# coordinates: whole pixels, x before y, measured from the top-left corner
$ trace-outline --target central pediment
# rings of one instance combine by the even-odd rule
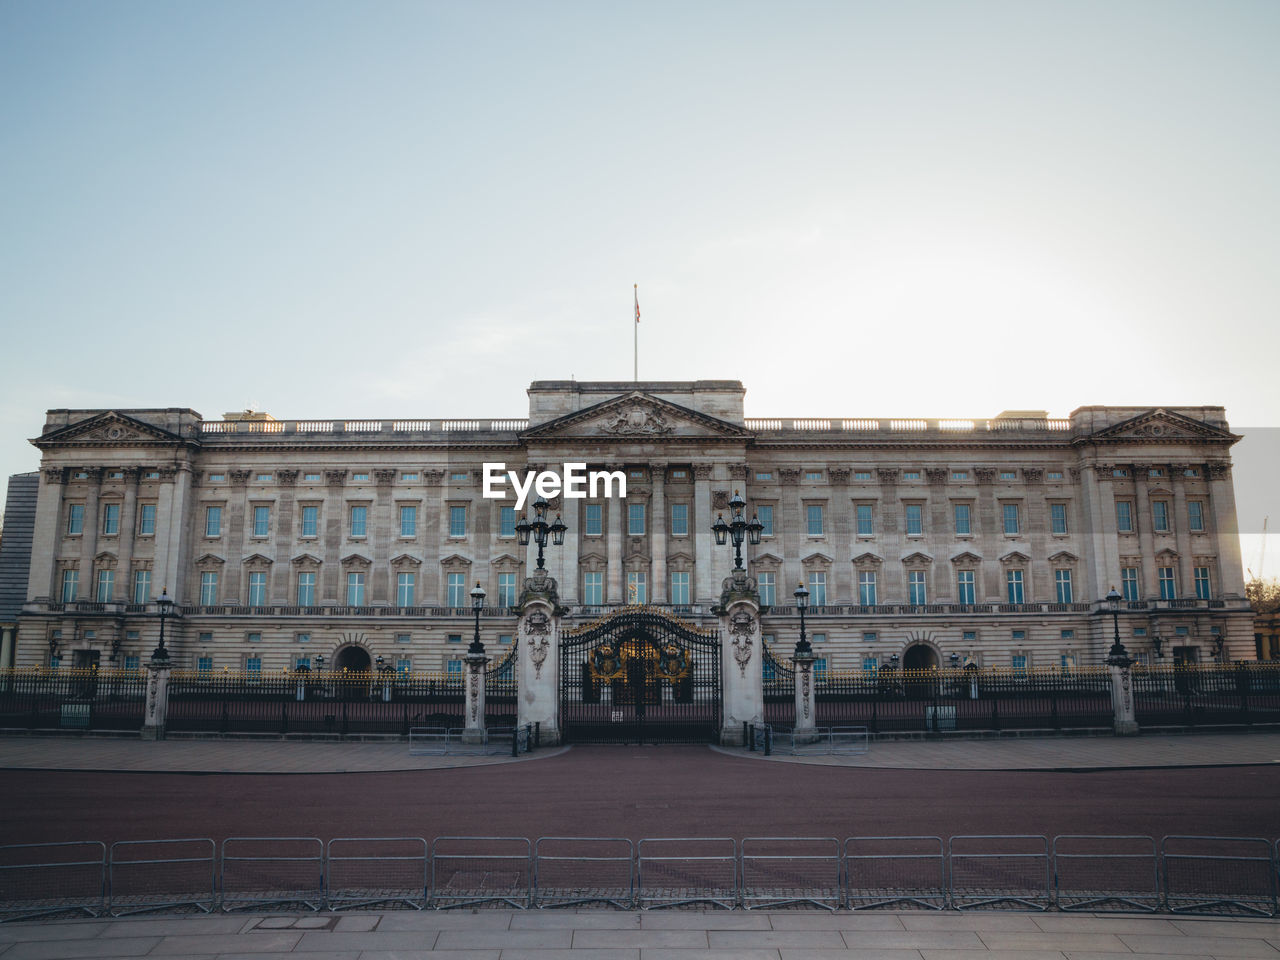
[[[522,434],[525,440],[557,440],[562,439],[629,442],[645,441],[718,440],[740,440],[748,438],[749,434],[743,427],[639,391],[633,391],[543,423]]]

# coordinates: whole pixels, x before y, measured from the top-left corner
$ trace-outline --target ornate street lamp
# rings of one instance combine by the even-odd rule
[[[531,533],[538,547],[537,570],[543,570],[545,565],[544,550],[550,533],[552,546],[562,546],[567,528],[558,514],[553,522],[547,523],[546,516],[548,505],[546,499],[540,496],[533,502],[534,518],[531,522],[526,514],[516,524],[516,532],[520,546],[529,546]]]
[[[159,642],[152,655],[152,661],[167,661],[171,658],[165,644],[165,621],[173,606],[173,600],[167,595],[167,588],[162,588],[162,594],[156,601],[160,619],[160,625]]]
[[[735,570],[743,570],[741,547],[745,537],[751,545],[759,545],[763,525],[755,515],[747,522],[744,511],[747,504],[736,489],[728,504],[731,514],[730,522],[725,521],[722,514],[718,514],[712,529],[717,545],[725,545],[731,536],[735,551]]]
[[[795,647],[795,656],[800,657],[810,656],[812,652],[811,644],[807,641],[805,622],[805,611],[808,605],[810,593],[805,587],[803,583],[799,583],[794,593],[796,604],[800,617],[800,635]]]
[[[1127,666],[1133,663],[1120,639],[1118,624],[1118,614],[1121,595],[1113,585],[1105,598],[1107,606],[1113,617],[1113,625],[1114,639],[1106,660],[1109,665],[1120,666]]]
[[[486,593],[478,581],[476,585],[470,593],[474,615],[474,632],[473,639],[467,650],[468,656],[484,656],[485,648],[480,638],[480,629],[479,624],[481,612],[483,608]],[[541,555],[538,561],[541,569]]]

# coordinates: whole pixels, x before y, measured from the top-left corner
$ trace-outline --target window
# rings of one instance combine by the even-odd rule
[[[1189,467],[1184,469],[1183,473],[1183,477],[1196,478],[1200,477],[1200,470],[1196,467]]]
[[[417,536],[416,535],[417,509],[416,505],[401,505],[399,509],[400,529],[400,536],[410,538]]]
[[[1195,566],[1194,571],[1195,592],[1197,598],[1207,600],[1211,598],[1210,586],[1209,566]]]
[[[811,481],[821,481],[824,475],[822,471],[818,470],[809,470],[805,472],[804,479]]]
[[[144,471],[143,475],[143,479],[148,480],[156,480],[160,479],[160,471],[150,470],[148,471]]]
[[[683,480],[688,478],[687,470],[683,469],[672,469],[670,472],[670,478],[673,480]]]
[[[1061,604],[1073,603],[1072,572],[1070,569],[1057,569],[1054,571],[1057,602]]]
[[[449,529],[449,537],[464,537],[467,535],[466,512],[466,506],[450,506],[449,511],[450,518]]]
[[[407,658],[397,658],[395,665],[396,676],[401,679],[407,679],[411,673],[411,659]]]
[[[212,642],[213,638],[212,632],[200,632],[198,635],[198,639],[200,643],[208,643]]]
[[[645,504],[641,503],[629,503],[627,506],[627,532],[629,536],[643,536],[645,532]]]
[[[644,479],[646,476],[646,471],[643,469],[629,469],[628,474],[629,478],[634,479]]]
[[[975,575],[973,570],[963,570],[957,572],[957,601],[961,604],[971,605],[975,603]]]
[[[151,586],[151,570],[137,570],[134,572],[133,601],[136,604],[144,604],[150,602]]]
[[[311,661],[309,657],[297,657],[295,660],[295,671],[300,672],[309,672],[311,667]]]
[[[905,504],[906,532],[908,536],[918,536],[922,534],[922,504]]]
[[[219,537],[221,530],[221,522],[222,508],[219,506],[208,506],[206,510],[205,537]]]
[[[447,589],[446,606],[456,608],[468,606],[467,600],[464,573],[448,573],[447,578]]]
[[[1015,480],[1017,476],[1016,471],[1010,470],[1003,471],[1000,471],[999,478],[1002,480],[1006,480],[1010,481]]]
[[[1194,500],[1188,502],[1188,529],[1193,532],[1202,532],[1205,530],[1204,521],[1204,505],[1202,501]]]
[[[309,632],[300,632],[295,635],[296,642],[301,643],[305,643],[310,642],[311,636]]]
[[[396,634],[395,642],[401,644],[407,644],[411,642],[411,634],[405,633]]]
[[[515,536],[516,515],[514,506],[502,506],[499,510],[499,537],[510,538]]]
[[[517,601],[516,592],[516,573],[499,573],[498,578],[498,606],[503,607],[514,607]]]
[[[774,534],[773,509],[773,505],[760,505],[757,509],[757,517],[762,525],[761,535],[765,537],[772,537]]]
[[[253,537],[262,538],[269,536],[269,520],[270,508],[267,506],[253,506]]]
[[[1023,570],[1010,570],[1006,572],[1007,596],[1007,602],[1015,604],[1020,604],[1024,603],[1024,595]]]
[[[450,473],[450,482],[464,482],[468,480],[468,474],[464,471],[455,471]]]
[[[826,595],[826,581],[825,572],[818,571],[810,572],[808,579],[809,581],[810,601],[811,605],[819,607],[825,606],[827,602]]]
[[[969,479],[967,471],[952,471],[951,475],[951,479],[955,481],[960,481]]]
[[[369,481],[369,473],[365,472],[356,472],[351,475],[352,482]]]
[[[1140,599],[1139,595],[1138,568],[1130,566],[1122,568],[1121,573],[1122,591],[1123,599],[1127,601],[1136,601]]]
[[[271,482],[273,478],[273,474],[269,473],[258,473],[256,476],[256,482]]]
[[[920,480],[920,472],[917,470],[909,470],[903,472],[903,480]]]
[[[420,476],[418,472],[405,472],[401,474],[400,478],[402,482],[417,482]]]
[[[670,602],[674,604],[690,604],[690,574],[686,572],[672,572],[671,577]]]
[[[871,504],[857,504],[855,508],[856,530],[856,535],[862,537],[868,537],[873,536],[873,508]]]
[[[197,663],[197,669],[199,674],[203,675],[203,679],[208,679],[212,672],[213,666],[213,661],[211,656],[203,656],[198,658]]]
[[[826,681],[827,665],[827,659],[824,657],[817,657],[813,663],[813,678],[815,683],[820,683]],[[815,640],[819,637],[815,634]]]
[[[1068,533],[1066,507],[1066,503],[1052,503],[1050,506],[1050,523],[1051,533],[1057,535],[1064,535]]]
[[[1153,467],[1148,469],[1148,476],[1151,478],[1162,478],[1165,476],[1165,472],[1163,468]]]
[[[138,535],[150,536],[155,534],[156,514],[156,504],[145,503],[140,505],[139,516]]]
[[[627,604],[647,604],[647,580],[645,572],[633,571],[627,573]]]
[[[1026,637],[1025,630],[1013,630],[1011,633],[1011,638],[1015,641],[1024,641]]]
[[[260,632],[251,632],[246,634],[246,638],[247,642],[256,643],[261,641],[262,637]]]
[[[246,657],[246,671],[248,675],[248,680],[252,682],[260,682],[261,678],[261,657]]]
[[[877,633],[873,631],[865,631],[862,635],[863,642],[876,642],[878,638]]]
[[[254,607],[266,606],[266,572],[253,572],[249,574],[248,597],[248,605]]]
[[[859,601],[862,606],[876,605],[877,601],[877,574],[873,571],[859,571]]]
[[[348,606],[363,606],[365,602],[365,576],[363,572],[348,572],[347,577],[347,594],[346,601]]]
[[[1147,637],[1147,629],[1144,627],[1134,627],[1132,632],[1134,637]]]
[[[102,531],[104,535],[117,535],[119,532],[120,504],[116,503],[108,503],[103,505],[103,516]]]
[[[1027,656],[1024,654],[1016,653],[1012,655],[1012,668],[1015,675],[1025,675],[1027,668]]]
[[[200,603],[204,606],[216,605],[218,601],[218,572],[207,571],[200,574]]]
[[[967,503],[958,503],[953,505],[953,515],[955,531],[955,535],[964,536],[971,535],[972,531],[971,526],[971,505]]]
[[[349,535],[353,538],[362,538],[367,536],[367,507],[363,506],[352,506],[350,509],[350,528]]]
[[[1064,479],[1063,471],[1047,471],[1046,478],[1051,481],[1060,481]]]
[[[68,569],[62,572],[61,601],[64,603],[69,603],[77,601],[79,572],[78,570]]]
[[[868,481],[872,480],[870,471],[854,471],[854,481]]]
[[[1020,532],[1019,509],[1017,504],[1006,503],[1002,505],[1003,531],[1006,535],[1016,535]]]
[[[912,605],[923,605],[927,602],[926,589],[926,575],[924,571],[908,571],[908,602]]]
[[[304,482],[319,482],[321,479],[321,474],[317,472],[309,472],[304,474]]]
[[[757,578],[760,601],[763,606],[771,607],[776,605],[776,574],[773,572],[761,572]]]
[[[602,535],[602,505],[598,503],[589,503],[585,505],[584,528],[584,535],[589,536],[598,536]]]
[[[1158,575],[1160,598],[1168,600],[1176,599],[1175,569],[1170,566],[1164,566],[1159,568]]]
[[[684,503],[673,503],[671,506],[671,532],[672,536],[688,536],[688,504]]]
[[[225,481],[225,475],[222,473],[208,473],[208,480],[211,482],[219,483]]]
[[[762,671],[762,681],[771,681],[776,680],[776,668],[772,659],[765,657],[761,657]]]
[[[806,506],[807,532],[809,536],[818,537],[823,536],[823,506],[816,504],[810,504]]]
[[[965,643],[976,643],[977,639],[977,631],[963,631],[962,636]]]
[[[872,656],[863,656],[861,663],[863,672],[873,674],[878,670],[878,661],[876,657]]]
[[[397,577],[397,606],[403,608],[412,607],[415,601],[416,575],[412,572],[398,572]]]
[[[1160,533],[1165,533],[1169,532],[1169,520],[1168,501],[1160,500],[1155,500],[1151,502],[1152,510],[1152,526],[1154,531]]]
[[[758,481],[768,481],[774,479],[771,471],[757,471],[754,478]]]
[[[1074,640],[1074,629],[1064,629],[1060,631],[1060,638],[1063,640]]]
[[[460,679],[462,675],[462,661],[458,659],[451,659],[446,662],[446,672],[448,677]]]
[[[1116,509],[1116,517],[1117,531],[1120,533],[1133,533],[1133,523],[1132,502],[1125,500],[1118,500],[1115,505]]]
[[[589,605],[598,605],[602,603],[603,591],[602,584],[603,574],[599,572],[583,572],[583,603]]]
[[[297,593],[297,605],[308,607],[315,605],[316,574],[312,572],[303,572],[298,574]]]
[[[307,538],[313,538],[317,536],[318,518],[318,506],[302,506],[302,515],[301,536]]]
[[[97,585],[96,598],[97,602],[111,602],[113,598],[114,578],[114,570],[99,570],[97,577]]]
[[[460,644],[462,641],[462,634],[451,634],[447,636],[447,642],[453,644]]]
[[[136,671],[140,669],[140,656],[126,656],[125,658],[124,665],[125,669],[131,671]]]

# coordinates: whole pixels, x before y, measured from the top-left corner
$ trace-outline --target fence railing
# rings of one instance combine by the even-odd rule
[[[944,840],[938,836],[830,837],[663,838],[569,837],[538,838],[467,836],[365,838],[241,837],[117,842],[109,847],[97,841],[0,846],[0,922],[37,917],[282,908],[337,911],[370,907],[410,909],[572,907],[589,902],[644,910],[700,903],[723,908],[815,907],[830,910],[1045,910],[1275,917],[1280,841],[1246,837],[1138,836],[1076,835],[967,835]]]

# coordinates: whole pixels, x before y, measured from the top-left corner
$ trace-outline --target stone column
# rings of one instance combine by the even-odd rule
[[[1189,528],[1185,480],[1183,476],[1185,465],[1173,464],[1167,467],[1173,492],[1170,521],[1175,537],[1176,548],[1178,555],[1178,570],[1180,595],[1186,597],[1195,597],[1194,566],[1194,548]]]
[[[153,578],[153,590],[171,586],[170,596],[178,605],[187,602],[185,591],[188,580],[185,575],[190,559],[190,540],[203,535],[204,516],[189,517],[193,476],[190,464],[182,462],[175,467],[161,467],[162,483],[157,521],[156,554]],[[195,537],[187,537],[193,527]]]
[[[1113,585],[1119,589],[1120,581],[1119,551],[1113,478],[1108,465],[1092,464],[1080,471],[1080,487],[1089,519],[1087,528],[1090,532],[1086,561],[1089,579],[1084,587],[1088,592],[1085,597],[1091,600],[1105,596]],[[1078,470],[1072,468],[1073,478]]]
[[[526,580],[520,602],[520,612],[517,624],[517,725],[540,724],[540,743],[555,746],[560,740],[558,716],[559,700],[559,643],[561,623],[556,581],[550,577],[534,576]]]
[[[462,743],[481,744],[486,741],[485,720],[485,668],[490,659],[483,651],[467,652],[465,659],[467,674],[465,692],[465,717]]]
[[[99,527],[98,508],[101,484],[102,468],[91,467],[86,470],[88,476],[85,506],[81,539],[80,576],[80,587],[79,598],[85,600],[96,600],[96,584],[94,580],[94,560],[97,548],[97,540]]]
[[[560,573],[559,581],[567,583],[564,601],[568,606],[579,601],[581,578],[579,572],[579,550],[581,541],[580,514],[579,499],[562,497],[562,519],[567,527],[564,545],[555,551],[560,562]]]
[[[138,486],[140,471],[138,467],[127,467],[123,470],[125,483],[124,494],[118,533],[117,578],[117,599],[131,604],[134,600],[132,560],[137,523],[136,519]]]
[[[165,736],[168,700],[168,685],[171,667],[171,661],[167,658],[158,658],[154,656],[146,665],[147,675],[147,691],[144,724],[141,730],[141,738],[145,740],[162,740]]]
[[[0,669],[10,669],[14,666],[13,645],[15,630],[13,626],[7,625],[0,629]]]
[[[660,604],[668,602],[667,539],[669,533],[665,507],[664,490],[666,463],[655,462],[648,465],[652,481],[651,508],[651,555],[652,559],[651,572],[652,582],[649,594],[651,602]]]
[[[714,539],[711,529],[714,519],[711,506],[711,466],[707,464],[693,464],[694,490],[692,523],[695,554],[694,581],[695,596],[691,598],[695,603],[713,602],[715,596],[714,589],[717,581],[714,575],[712,563]]]
[[[607,572],[606,603],[625,603],[623,588],[623,514],[626,508],[626,500],[618,498],[603,500],[608,515],[607,524]]]
[[[1212,528],[1217,550],[1217,591],[1220,596],[1227,598],[1244,597],[1243,567],[1241,556],[1237,514],[1231,477],[1231,464],[1229,460],[1210,461],[1207,465],[1210,482],[1209,510],[1212,516]]]
[[[812,669],[815,658],[811,651],[803,654],[798,653],[794,656],[795,704],[795,720],[794,731],[796,742],[811,742],[816,736],[816,694]]]
[[[721,734],[721,744],[741,746],[743,742],[743,723],[763,723],[762,636],[760,630],[759,597],[755,580],[742,571],[736,571],[724,581],[720,604],[716,609],[720,619],[723,720]]]
[[[59,602],[61,585],[57,571],[57,559],[66,521],[63,515],[64,493],[64,469],[60,467],[43,468],[38,496],[31,547],[30,572],[26,599],[30,602],[42,597]]]
[[[1134,735],[1139,732],[1131,682],[1131,669],[1132,661],[1126,656],[1107,659],[1110,671],[1114,721],[1113,726],[1116,736]]]

